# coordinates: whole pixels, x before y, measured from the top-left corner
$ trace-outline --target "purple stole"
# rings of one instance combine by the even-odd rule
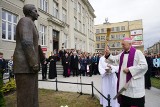
[[[127,68],[133,66],[134,58],[136,50],[134,47],[131,47],[129,53],[127,65]],[[120,80],[119,82],[120,78],[121,67],[122,65],[124,56],[124,52],[123,52],[120,57],[120,62],[119,67],[118,76],[117,89],[117,93],[119,89],[119,84]],[[132,76],[130,72],[128,72],[126,76],[126,84],[132,77]]]

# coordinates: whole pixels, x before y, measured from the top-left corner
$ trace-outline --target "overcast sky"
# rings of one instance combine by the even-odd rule
[[[105,20],[106,17],[108,17],[108,21],[111,23],[119,22],[124,21],[130,21],[135,20],[142,19],[143,23],[143,30],[144,42],[145,48],[147,48],[157,42],[160,41],[160,0],[89,0],[89,1],[91,4],[95,11],[96,18],[95,19],[95,24],[102,24]]]

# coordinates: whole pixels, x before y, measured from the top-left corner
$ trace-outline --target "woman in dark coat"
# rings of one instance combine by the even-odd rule
[[[91,55],[88,57],[87,64],[89,67],[89,76],[91,77],[93,73],[92,72],[92,59]]]
[[[49,77],[47,78],[51,79],[55,79],[53,78],[57,77],[57,73],[56,66],[57,56],[53,54],[55,53],[50,53],[52,54],[48,59],[49,63],[50,61],[49,70]]]
[[[82,75],[85,76],[85,75],[87,71],[87,57],[86,59],[84,55],[81,55],[81,58],[79,62],[80,62],[80,70]]]

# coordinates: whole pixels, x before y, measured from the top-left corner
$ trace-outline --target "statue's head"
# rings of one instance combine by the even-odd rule
[[[31,4],[26,4],[25,6],[24,4],[23,11],[23,12],[26,17],[30,17],[33,21],[37,20],[39,15],[36,8],[35,9],[35,5]]]

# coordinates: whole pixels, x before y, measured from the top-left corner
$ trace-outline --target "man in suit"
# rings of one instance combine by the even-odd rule
[[[75,76],[75,73],[77,77],[78,75],[78,61],[79,63],[78,57],[76,52],[73,52],[73,56],[72,54],[71,59],[70,65],[72,73],[73,71],[73,76]]]
[[[3,57],[3,53],[0,52],[0,89],[2,89],[3,85],[3,76],[6,66],[6,62],[4,58]],[[3,107],[5,105],[1,103],[2,102],[4,101],[3,93],[4,92],[0,91],[0,100],[1,102],[0,103],[0,107]]]
[[[4,58],[3,57],[3,53],[0,52],[0,79],[3,79],[3,75],[6,68],[6,62]]]
[[[63,46],[62,48],[59,52],[59,55],[62,62],[62,66],[63,64],[63,59],[65,56],[66,52]]]
[[[17,25],[16,32],[16,47],[14,53],[13,60],[14,64],[13,66],[15,75],[17,90],[17,107],[38,107],[38,79],[39,63],[40,59],[42,61],[44,57],[41,49],[38,45],[38,41],[39,37],[37,29],[34,23],[34,21],[38,19],[39,13],[38,15],[37,10],[34,5],[30,4],[26,4],[23,8],[23,12],[25,16],[26,17],[21,18],[18,23]],[[42,59],[39,58],[41,57]]]

